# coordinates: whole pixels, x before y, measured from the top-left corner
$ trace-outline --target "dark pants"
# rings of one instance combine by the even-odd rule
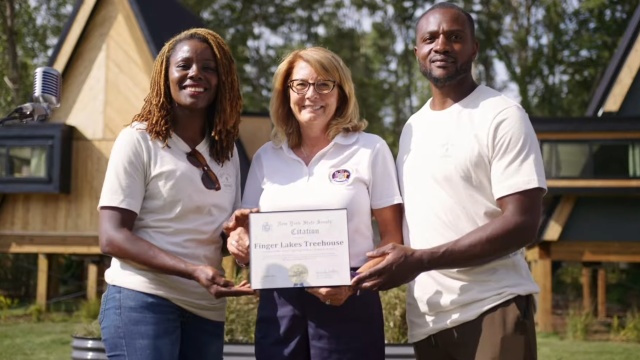
[[[384,360],[384,326],[381,303],[377,292],[361,292],[348,298],[342,306],[328,306],[302,288],[261,290],[256,324],[255,349],[257,360],[363,360]]]
[[[417,360],[537,360],[536,336],[534,318],[534,299],[532,295],[515,297],[488,310],[472,321],[441,331],[413,344]]]

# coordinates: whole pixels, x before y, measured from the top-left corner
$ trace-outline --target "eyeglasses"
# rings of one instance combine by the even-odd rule
[[[220,183],[215,173],[212,171],[203,155],[195,149],[186,154],[188,162],[190,162],[194,166],[203,171],[201,179],[203,184],[207,189],[212,190],[219,191],[221,188]]]
[[[313,85],[317,93],[322,94],[326,94],[331,92],[335,88],[336,81],[332,80],[319,80],[314,83],[312,83],[302,79],[293,79],[288,82],[290,89],[297,94],[301,95],[306,94],[311,85]]]

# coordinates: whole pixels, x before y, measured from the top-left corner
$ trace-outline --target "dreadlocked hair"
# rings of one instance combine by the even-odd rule
[[[218,74],[217,95],[207,111],[206,129],[209,145],[209,154],[220,166],[224,162],[230,160],[233,154],[234,144],[238,137],[242,100],[235,63],[228,46],[218,34],[210,30],[201,28],[195,28],[184,31],[172,38],[163,46],[155,60],[151,76],[150,92],[145,99],[140,112],[133,117],[132,122],[139,122],[146,123],[146,130],[152,139],[162,141],[166,147],[172,131],[172,100],[168,77],[168,68],[171,56],[176,46],[183,41],[195,39],[209,45],[213,51],[216,62]]]

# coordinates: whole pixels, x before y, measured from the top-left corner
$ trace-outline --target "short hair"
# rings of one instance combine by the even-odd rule
[[[466,18],[470,28],[471,34],[475,39],[475,22],[473,18],[470,13],[469,13],[459,6],[453,3],[449,2],[441,2],[434,5],[425,11],[418,19],[416,23],[416,27],[420,23],[423,18],[429,13],[435,10],[442,9],[449,9],[457,11],[464,15]]]
[[[299,61],[303,61],[310,65],[321,79],[336,80],[336,90],[339,91],[336,111],[328,126],[327,137],[331,140],[341,132],[355,132],[365,130],[368,121],[360,118],[359,108],[355,93],[355,89],[349,69],[338,55],[327,49],[320,47],[311,47],[294,51],[285,56],[279,65],[273,77],[273,86],[270,104],[270,116],[274,125],[272,139],[275,144],[282,144],[285,140],[291,149],[301,145],[301,133],[299,125],[290,106],[290,89],[288,85],[295,64]]]
[[[238,137],[240,117],[242,109],[242,98],[235,63],[228,46],[218,34],[210,30],[201,28],[193,28],[176,35],[165,44],[156,57],[151,75],[150,91],[145,100],[140,112],[134,116],[132,122],[141,122],[146,123],[146,130],[152,138],[163,142],[166,147],[173,128],[171,121],[173,100],[171,94],[168,76],[168,69],[171,57],[177,45],[184,41],[195,39],[208,45],[212,50],[217,65],[218,79],[216,97],[207,111],[206,132],[209,136],[209,154],[219,165],[232,158],[235,142]]]

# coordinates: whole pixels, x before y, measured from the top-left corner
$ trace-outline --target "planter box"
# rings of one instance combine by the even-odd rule
[[[97,359],[98,360],[108,360],[105,351],[104,345],[100,338],[92,338],[88,337],[72,336],[72,348],[71,359],[74,360]]]

